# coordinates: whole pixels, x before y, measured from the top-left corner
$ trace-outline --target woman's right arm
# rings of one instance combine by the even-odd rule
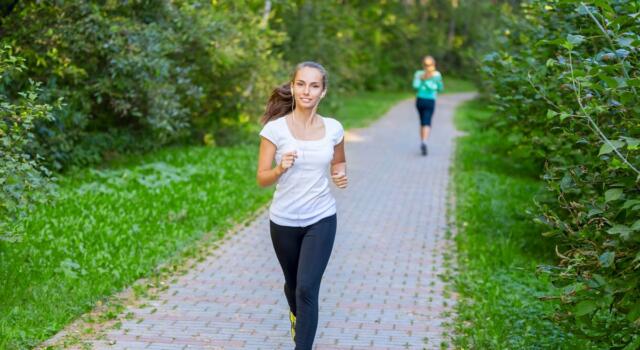
[[[259,151],[258,167],[256,176],[257,182],[260,187],[266,187],[275,183],[284,171],[278,163],[274,169],[272,166],[276,151],[276,146],[264,137],[261,137],[261,141]]]
[[[272,165],[275,157],[276,147],[273,143],[264,137],[262,136],[259,151],[258,167],[256,176],[257,182],[261,187],[266,187],[271,185],[278,181],[279,177],[289,169],[294,163],[298,153],[295,151],[285,153],[282,157],[281,163],[272,168]]]
[[[419,89],[422,82],[421,79],[421,75],[419,71],[414,74],[413,84],[412,84],[414,89]]]

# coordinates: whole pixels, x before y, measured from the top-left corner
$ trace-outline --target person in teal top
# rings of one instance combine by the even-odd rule
[[[435,59],[431,56],[426,56],[423,60],[423,70],[419,70],[415,72],[413,82],[413,88],[417,90],[416,99],[416,105],[420,118],[420,130],[421,144],[420,146],[422,155],[426,156],[428,152],[426,143],[430,135],[432,117],[435,109],[435,103],[438,92],[442,92],[444,88],[442,76],[436,69],[436,64]]]

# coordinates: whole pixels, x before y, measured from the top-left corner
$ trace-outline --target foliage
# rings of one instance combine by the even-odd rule
[[[276,2],[256,0],[232,1],[228,0],[130,1],[19,1],[3,7],[0,19],[1,44],[11,48],[11,73],[3,72],[1,91],[6,115],[4,138],[13,140],[5,162],[3,183],[2,232],[8,232],[9,217],[27,213],[27,203],[45,199],[49,170],[56,172],[108,161],[125,153],[140,153],[175,143],[186,144],[227,145],[249,143],[259,127],[253,122],[261,113],[267,96],[277,82],[286,81],[293,63],[313,58],[328,65],[331,76],[331,91],[324,108],[335,113],[347,106],[345,94],[364,89],[406,88],[420,57],[427,52],[445,60],[441,66],[446,71],[463,68],[463,56],[480,31],[470,30],[469,24],[491,9],[487,0],[472,8],[454,1],[438,1],[428,8],[426,4],[395,1],[368,2],[316,1]],[[19,128],[8,126],[19,110],[24,116]]]
[[[471,2],[452,0],[426,1],[380,1],[299,0],[286,2],[279,2],[274,5],[276,17],[272,22],[273,28],[287,33],[288,40],[277,47],[288,61],[316,60],[326,65],[332,76],[332,84],[342,90],[399,90],[408,88],[414,70],[421,68],[421,59],[428,54],[435,56],[439,61],[439,68],[447,75],[458,75],[470,80],[476,75],[473,69],[477,60],[474,53],[477,45],[489,36],[490,30],[497,22],[497,4],[509,7],[509,1],[492,1],[480,0]]]
[[[525,161],[518,163],[511,162],[505,155],[509,149],[504,147],[503,137],[493,129],[484,127],[487,121],[493,118],[485,100],[474,100],[464,104],[456,110],[456,126],[469,134],[457,140],[452,183],[455,189],[456,209],[458,260],[459,267],[455,278],[456,289],[460,295],[456,306],[457,316],[454,324],[456,348],[473,349],[589,349],[589,345],[554,324],[548,317],[554,306],[542,303],[536,298],[551,292],[548,281],[538,280],[533,273],[537,264],[550,262],[553,257],[549,250],[549,243],[539,239],[540,227],[532,225],[528,220],[533,206],[530,200],[544,185],[535,178],[535,168],[531,162]]]
[[[15,97],[7,95],[8,87],[13,84],[15,75],[25,69],[23,58],[15,55],[11,46],[0,46],[0,241],[17,239],[22,227],[16,224],[18,218],[25,216],[35,202],[44,202],[49,194],[53,189],[50,179],[50,173],[41,163],[41,159],[32,157],[28,152],[29,143],[34,141],[34,125],[37,121],[49,119],[52,108],[50,105],[38,103],[39,85],[31,81],[24,91],[19,91]]]
[[[502,33],[501,50],[486,57],[484,70],[490,83],[498,113],[491,121],[512,148],[511,156],[516,163],[531,158],[537,163],[546,183],[546,191],[536,198],[539,214],[538,221],[548,226],[544,235],[554,239],[559,262],[556,266],[541,266],[541,272],[549,275],[559,289],[557,299],[561,301],[555,318],[560,324],[605,348],[636,348],[640,342],[640,202],[639,194],[640,140],[640,101],[636,92],[640,86],[638,47],[640,43],[639,2],[630,0],[611,1],[535,0],[523,7],[524,18],[513,18],[509,28]]]
[[[19,2],[13,8],[5,8],[0,23],[1,43],[10,43],[25,60],[26,67],[7,88],[10,96],[24,90],[32,79],[41,84],[40,103],[52,104],[63,97],[66,105],[53,111],[51,120],[37,122],[29,154],[40,157],[54,171],[95,164],[123,153],[142,152],[174,143],[225,145],[244,143],[256,133],[254,122],[262,112],[267,96],[275,85],[288,79],[293,64],[305,60],[316,60],[326,65],[330,72],[331,90],[325,103],[335,110],[340,106],[342,93],[363,90],[407,90],[414,69],[419,68],[421,58],[428,53],[437,57],[445,74],[468,74],[476,61],[472,51],[496,22],[494,1],[484,0],[471,4],[454,0],[432,2],[311,0],[288,1],[232,0],[126,1],[55,1]],[[506,8],[511,1],[499,0]],[[481,23],[481,31],[472,26]]]
[[[64,98],[67,107],[52,113],[53,121],[37,124],[38,143],[33,152],[45,158],[55,170],[71,164],[84,165],[98,162],[109,153],[146,150],[180,140],[202,140],[207,133],[209,143],[225,144],[235,141],[229,134],[247,127],[249,114],[257,114],[258,108],[251,101],[264,100],[267,92],[265,86],[272,86],[277,56],[271,55],[270,46],[280,40],[281,36],[258,24],[260,17],[249,5],[237,4],[227,11],[206,1],[132,1],[128,2],[108,1],[101,5],[86,1],[20,2],[10,15],[2,19],[2,27],[14,29],[3,35],[3,42],[10,42],[26,60],[27,68],[13,86],[19,91],[29,79],[42,82],[42,100],[49,102]]]

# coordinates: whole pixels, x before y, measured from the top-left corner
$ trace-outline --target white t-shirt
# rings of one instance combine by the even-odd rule
[[[334,119],[321,117],[325,127],[325,135],[321,140],[296,140],[291,133],[284,117],[266,123],[260,134],[276,146],[275,161],[279,164],[283,154],[296,149],[298,156],[293,166],[280,176],[270,209],[270,219],[275,223],[283,226],[302,227],[307,226],[336,213],[335,201],[329,189],[329,168],[334,152],[334,146],[342,141],[344,132],[341,123]]]

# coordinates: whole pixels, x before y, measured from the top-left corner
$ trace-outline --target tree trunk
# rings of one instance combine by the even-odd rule
[[[260,26],[262,29],[266,29],[268,25],[268,22],[271,10],[271,0],[265,0],[265,4],[263,12],[262,20],[261,21]],[[248,96],[251,94],[254,87],[255,74],[257,74],[253,70],[251,79],[249,83],[245,89],[243,93],[244,96]]]
[[[453,11],[452,11],[450,20],[449,24],[449,28],[447,40],[447,51],[450,51],[453,47],[455,36],[456,25],[455,20],[455,15]]]
[[[268,24],[269,17],[271,10],[271,0],[265,0],[265,7],[264,5],[263,15],[261,23],[261,28],[266,28]]]

